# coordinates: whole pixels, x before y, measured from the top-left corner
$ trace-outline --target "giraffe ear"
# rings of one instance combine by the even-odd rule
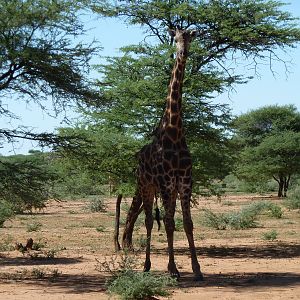
[[[176,31],[172,29],[169,28],[168,31],[170,36],[173,37],[176,35]]]

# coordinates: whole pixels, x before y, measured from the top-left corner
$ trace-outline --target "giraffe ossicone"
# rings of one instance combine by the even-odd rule
[[[123,248],[132,248],[132,237],[134,225],[139,213],[140,208],[143,206],[145,214],[145,223],[147,231],[147,236],[146,257],[144,265],[144,270],[149,271],[151,267],[150,253],[151,241],[151,234],[153,226],[153,218],[152,211],[155,193],[159,193],[162,199],[165,212],[163,219],[167,236],[169,257],[168,270],[172,276],[178,277],[180,276],[175,263],[173,246],[175,225],[174,218],[176,204],[176,200],[179,194],[182,209],[184,229],[188,240],[191,258],[192,269],[197,280],[203,280],[195,248],[193,233],[193,225],[190,208],[190,204],[192,189],[192,159],[184,136],[182,114],[182,88],[186,61],[188,56],[189,47],[191,42],[196,35],[196,31],[182,30],[177,29],[170,32],[176,44],[176,58],[171,76],[165,110],[152,142],[141,149],[138,155],[137,182],[137,191],[128,213],[122,241]]]

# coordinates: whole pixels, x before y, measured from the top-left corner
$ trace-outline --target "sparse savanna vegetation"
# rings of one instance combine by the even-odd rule
[[[20,215],[4,224],[0,231],[3,238],[0,244],[0,257],[3,267],[0,272],[0,279],[6,282],[7,287],[11,286],[16,279],[24,289],[30,280],[34,291],[41,284],[52,282],[63,286],[62,291],[72,294],[79,287],[88,300],[88,290],[94,286],[100,298],[106,299],[109,295],[117,295],[122,299],[143,299],[171,293],[171,298],[176,298],[176,294],[183,295],[194,290],[190,276],[191,270],[186,239],[182,225],[182,216],[178,211],[176,219],[180,230],[175,232],[175,255],[182,278],[176,283],[165,274],[167,263],[167,239],[163,226],[159,232],[154,226],[152,240],[152,273],[143,273],[144,249],[146,242],[146,230],[142,224],[136,227],[134,233],[134,241],[135,251],[115,254],[113,249],[114,211],[115,198],[104,198],[107,210],[93,213],[86,209],[87,200],[70,200],[62,202],[50,201],[44,211],[34,213],[34,218],[30,215]],[[299,230],[299,210],[286,207],[286,200],[275,197],[268,198],[257,195],[248,195],[227,195],[220,201],[216,198],[201,198],[198,205],[192,208],[195,240],[204,274],[219,274],[221,267],[223,276],[217,275],[212,279],[213,285],[226,284],[225,288],[249,280],[248,287],[250,292],[253,283],[281,278],[281,267],[288,273],[299,260],[298,250]],[[33,240],[32,251],[16,251],[15,242],[24,244],[30,236]],[[44,225],[37,231],[27,231],[27,226],[33,221]],[[205,283],[197,288],[198,292],[205,295],[207,288]],[[235,277],[234,270],[238,267],[245,275]],[[20,270],[11,265],[11,260],[20,265]],[[290,290],[289,285],[280,288],[286,293]],[[223,205],[222,201],[230,201],[231,205]],[[273,272],[271,278],[263,272]],[[69,214],[70,209],[75,210],[77,214]],[[63,283],[72,281],[72,287]],[[214,287],[207,289],[212,293]],[[279,291],[273,287],[270,291]],[[76,281],[78,275],[81,281]],[[121,215],[127,214],[122,210]]]

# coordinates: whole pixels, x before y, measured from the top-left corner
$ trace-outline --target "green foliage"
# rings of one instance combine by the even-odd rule
[[[179,232],[184,230],[184,226],[182,218],[182,216],[180,217],[176,217],[175,220],[175,231],[179,231]]]
[[[176,285],[176,280],[168,275],[157,275],[151,272],[138,272],[136,269],[140,262],[136,251],[134,252],[125,251],[117,253],[119,255],[111,256],[110,259],[103,262],[98,261],[97,269],[110,275],[112,277],[106,283],[109,293],[117,295],[122,299],[128,300],[141,299],[147,299],[156,296],[168,296],[169,294],[167,287]]]
[[[57,148],[57,154],[60,158],[61,170],[62,174],[67,173],[71,174],[78,173],[85,177],[86,181],[87,192],[98,194],[102,192],[101,189],[97,191],[96,187],[100,184],[104,185],[109,185],[110,190],[109,193],[121,193],[125,195],[134,194],[135,175],[134,171],[136,165],[135,154],[141,147],[141,141],[129,135],[129,133],[123,132],[111,127],[104,126],[100,124],[89,124],[85,122],[74,128],[60,128],[60,137],[81,135],[85,138],[81,143],[80,147],[74,151],[64,148]],[[68,180],[78,180],[72,177]],[[74,186],[70,183],[69,187],[70,189]]]
[[[45,154],[39,152],[28,155],[18,155],[0,158],[0,199],[4,200],[11,203],[15,212],[21,212],[25,210],[40,209],[44,207],[45,201],[54,196],[52,192],[52,184],[56,181],[57,176],[50,167],[50,158]]]
[[[203,222],[205,226],[211,227],[218,230],[222,230],[226,229],[227,223],[227,219],[224,213],[215,213],[208,209],[204,209],[204,217]]]
[[[242,178],[239,179],[238,177],[233,174],[229,174],[229,175],[225,177],[222,181],[226,186],[224,189],[224,192],[232,192],[237,193],[235,192],[250,193],[259,193],[261,194],[273,192],[278,188],[278,184],[273,180],[265,181],[261,182],[255,182],[243,180]]]
[[[42,225],[40,222],[38,222],[34,221],[34,222],[27,224],[27,232],[32,232],[39,231],[41,229]]]
[[[254,185],[261,183],[266,184],[272,177],[278,184],[278,196],[286,196],[291,177],[299,173],[300,167],[300,114],[293,105],[287,106],[268,106],[250,112],[239,117],[234,121],[234,125],[236,132],[233,140],[241,150],[236,166],[236,174],[241,178]]]
[[[46,273],[44,269],[40,268],[33,268],[31,272],[31,276],[33,276],[33,278],[37,279],[41,279],[45,277],[46,275]]]
[[[239,211],[230,212],[226,213],[215,213],[210,210],[206,209],[204,211],[204,221],[203,221],[206,226],[214,228],[218,230],[224,230],[228,228],[237,230],[257,227],[258,223],[257,222],[258,216],[267,211],[270,217],[278,218],[282,218],[282,211],[281,207],[271,202],[267,201],[259,201],[248,205]]]
[[[296,189],[292,191],[289,196],[285,201],[285,205],[290,209],[300,209],[300,188],[299,186],[295,188]]]
[[[0,200],[0,228],[3,227],[4,222],[14,216],[14,214],[13,205],[10,203],[4,200]]]
[[[0,243],[0,252],[3,251],[11,251],[15,250],[15,247],[13,245],[13,240],[14,240],[12,236],[8,235],[4,236],[3,236]]]
[[[226,221],[229,227],[236,230],[243,229],[252,228],[257,227],[257,223],[256,221],[257,215],[254,210],[250,209],[243,209],[239,212],[232,212],[227,214],[226,217]]]
[[[94,198],[93,196],[93,198],[89,200],[89,204],[88,207],[91,212],[102,212],[106,211],[106,206],[104,202],[104,199],[99,197]]]
[[[168,296],[171,294],[167,291],[167,287],[175,285],[175,280],[168,275],[162,275],[158,276],[150,272],[138,272],[134,270],[127,270],[115,279],[109,284],[108,290],[110,293],[119,295],[121,299],[127,300],[140,299],[145,299],[150,298],[156,296],[161,296],[163,297]]]
[[[268,232],[265,232],[263,235],[263,239],[267,240],[272,241],[276,240],[278,236],[278,232],[276,230],[272,230]]]
[[[139,250],[145,249],[147,244],[147,237],[144,235],[140,235],[136,243],[135,243],[138,247]]]
[[[31,101],[37,103],[41,108],[46,110],[43,101],[52,98],[53,109],[56,113],[68,106],[73,101],[80,102],[84,100],[88,102],[95,98],[95,94],[88,85],[86,74],[89,69],[89,61],[97,49],[94,45],[85,45],[79,41],[74,42],[74,36],[79,37],[85,33],[79,17],[79,10],[85,9],[89,1],[80,1],[60,0],[55,1],[35,0],[1,0],[0,22],[0,79],[1,113],[10,116],[14,115],[6,109],[10,97],[6,97],[8,93],[13,93],[15,98],[25,101]]]
[[[105,227],[101,225],[96,227],[97,232],[104,232],[105,231]]]

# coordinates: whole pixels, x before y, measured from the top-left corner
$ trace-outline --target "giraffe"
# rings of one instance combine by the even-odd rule
[[[132,236],[134,224],[142,207],[144,209],[147,234],[146,256],[144,266],[144,271],[149,271],[151,267],[150,253],[151,237],[151,233],[153,226],[153,221],[152,210],[155,194],[160,193],[165,211],[164,222],[168,243],[168,252],[169,256],[168,271],[174,277],[179,278],[180,276],[176,266],[174,256],[173,239],[175,227],[174,216],[177,196],[180,196],[183,217],[184,229],[188,240],[191,257],[191,261],[192,267],[196,280],[203,280],[203,278],[197,258],[193,235],[193,224],[190,209],[190,201],[192,189],[192,160],[186,142],[183,130],[182,117],[182,87],[183,83],[185,66],[188,54],[189,45],[196,35],[196,31],[182,30],[169,30],[176,43],[176,58],[169,85],[165,111],[158,127],[155,131],[154,137],[152,143],[144,146],[138,153],[137,186],[137,191],[128,213],[124,231],[122,244],[124,248],[132,248]]]

